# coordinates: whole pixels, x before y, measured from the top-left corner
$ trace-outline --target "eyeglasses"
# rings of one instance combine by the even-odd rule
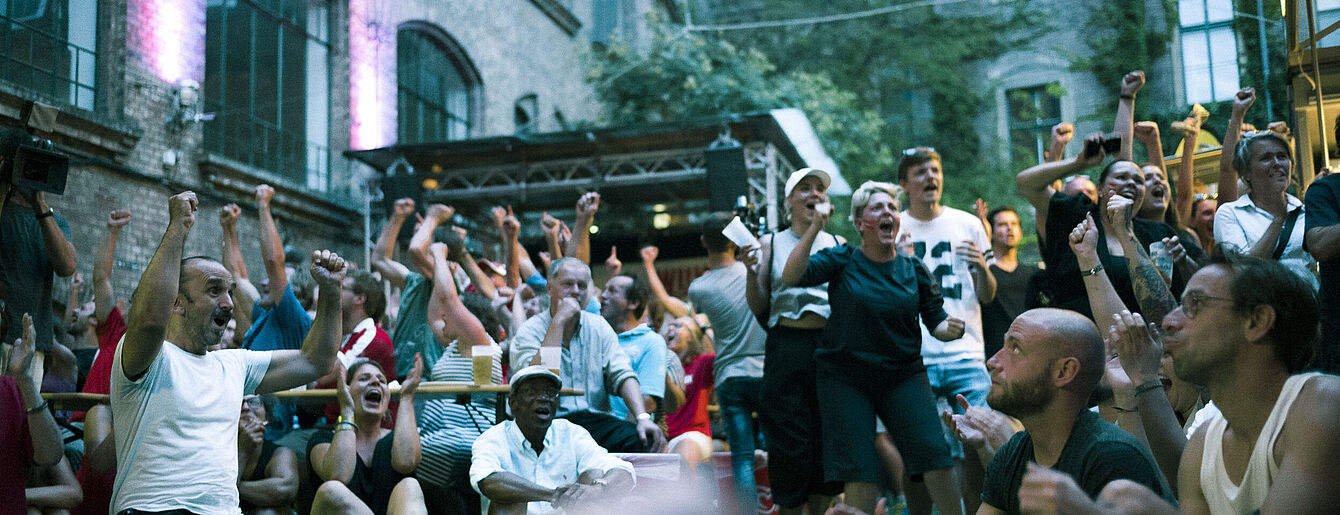
[[[917,146],[906,149],[902,152],[904,156],[911,156],[915,155],[920,152],[929,153],[935,153],[936,151],[935,147],[921,146]]]
[[[1194,319],[1198,314],[1206,301],[1234,302],[1234,299],[1206,295],[1198,291],[1191,291],[1185,293],[1182,297],[1181,309],[1188,319]]]
[[[251,395],[243,398],[243,405],[248,408],[253,409],[259,408],[263,406],[263,402],[262,398],[258,395]]]

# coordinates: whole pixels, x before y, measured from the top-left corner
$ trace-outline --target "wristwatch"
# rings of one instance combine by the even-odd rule
[[[653,416],[649,413],[640,413],[636,416],[637,420],[652,420]]]

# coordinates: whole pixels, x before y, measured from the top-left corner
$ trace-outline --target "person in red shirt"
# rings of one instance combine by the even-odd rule
[[[114,264],[116,246],[121,229],[128,224],[131,218],[131,212],[124,210],[116,210],[109,213],[103,244],[98,257],[94,263],[93,278],[94,310],[92,316],[98,321],[95,328],[99,346],[98,351],[81,391],[85,393],[110,394],[110,373],[117,344],[126,331],[123,301],[115,300],[111,277]],[[80,411],[72,416],[71,421],[76,422],[83,420],[84,414]]]
[[[7,478],[0,482],[0,515],[22,515],[27,513],[27,499],[22,479],[29,468],[48,467],[60,463],[63,456],[62,441],[57,425],[40,393],[42,378],[38,367],[33,366],[36,341],[32,317],[26,313],[22,317],[21,339],[16,341],[2,369],[5,375],[0,375],[0,478]]]
[[[111,277],[119,233],[130,221],[131,213],[126,210],[116,210],[109,213],[102,247],[94,263],[93,282],[95,329],[98,341],[98,351],[81,391],[85,393],[110,394],[110,379],[116,348],[127,328],[124,316],[126,310],[123,298],[115,300]],[[85,459],[81,461],[76,477],[83,490],[83,502],[72,511],[77,515],[88,514],[104,514],[108,512],[116,473],[114,447],[111,441],[111,411],[103,406],[94,409],[100,413],[86,417],[84,412],[77,412],[71,415],[71,422],[84,422]]]
[[[367,358],[377,362],[386,370],[395,370],[394,349],[390,337],[377,323],[384,315],[386,301],[381,283],[370,272],[355,270],[346,275],[341,288],[341,304],[343,311],[342,327],[344,332],[344,339],[339,349],[338,359],[346,368],[359,358]],[[338,372],[333,372],[317,381],[319,388],[334,388]],[[337,403],[329,403],[326,408],[326,420],[335,421],[339,414]],[[387,425],[393,424],[393,417],[388,417]],[[389,409],[394,414],[393,404]]]
[[[714,385],[713,365],[715,356],[711,341],[703,335],[701,328],[690,316],[684,316],[671,321],[667,330],[673,339],[668,345],[683,365],[683,381],[669,381],[667,398],[671,397],[670,388],[682,389],[684,402],[666,418],[669,441],[667,450],[681,455],[692,468],[711,457],[712,451],[711,429],[707,409]]]

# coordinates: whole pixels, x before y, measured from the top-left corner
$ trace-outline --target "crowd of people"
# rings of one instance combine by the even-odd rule
[[[908,148],[886,182],[866,181],[852,194],[849,213],[833,213],[828,171],[805,167],[785,180],[783,228],[746,243],[730,238],[731,212],[700,218],[706,270],[675,298],[656,271],[657,247],[641,249],[642,273],[626,273],[612,248],[601,285],[593,281],[590,231],[600,207],[599,193],[579,197],[571,225],[543,213],[544,248],[533,255],[518,241],[522,223],[509,206],[487,213],[502,243],[495,262],[472,254],[451,207],[433,204],[419,218],[414,200],[398,199],[364,268],[328,250],[286,256],[270,206],[274,188],[254,188],[265,279],[253,282],[241,251],[235,203],[219,209],[221,258],[185,255],[185,241],[203,211],[192,191],[170,197],[162,237],[128,302],[117,297],[111,277],[119,234],[133,220],[131,210],[111,211],[100,249],[74,249],[68,225],[40,193],[5,184],[0,214],[0,334],[6,344],[0,388],[0,475],[18,480],[0,481],[0,513],[224,514],[241,513],[591,513],[630,507],[646,513],[758,513],[769,497],[782,514],[933,513],[1312,513],[1340,501],[1331,464],[1340,459],[1340,379],[1340,215],[1340,176],[1324,174],[1309,185],[1296,180],[1294,146],[1284,123],[1257,132],[1242,121],[1255,96],[1250,87],[1237,93],[1225,132],[1216,196],[1199,192],[1192,173],[1203,118],[1195,113],[1180,124],[1184,153],[1176,174],[1165,169],[1158,124],[1133,121],[1133,104],[1146,79],[1138,70],[1121,77],[1112,153],[1099,133],[1068,154],[1074,126],[1056,125],[1046,160],[1017,174],[1018,193],[1035,215],[1038,257],[1022,255],[1021,205],[956,209],[941,202],[954,174],[931,147]],[[688,490],[639,491],[638,455],[676,459]],[[505,406],[492,394],[416,397],[424,381],[506,384]],[[54,412],[40,393],[77,391],[109,396],[86,413]],[[271,395],[297,387],[330,391],[319,406]],[[732,488],[716,489],[711,457],[728,452]],[[92,300],[84,302],[76,258],[93,254]],[[64,314],[52,311],[53,274],[72,281]],[[851,217],[859,242],[825,230],[833,215]],[[396,243],[406,222],[415,223],[407,247]],[[1134,162],[1136,140],[1149,158]]]

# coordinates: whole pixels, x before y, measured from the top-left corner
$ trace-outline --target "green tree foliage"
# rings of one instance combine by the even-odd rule
[[[877,138],[896,152],[921,144],[938,148],[947,175],[955,177],[946,191],[946,204],[968,210],[979,195],[994,204],[1015,201],[1013,171],[996,157],[1003,148],[976,138],[982,114],[992,105],[984,95],[991,91],[973,71],[973,63],[998,57],[1011,48],[1023,46],[1048,28],[1043,11],[1023,0],[999,0],[986,5],[982,2],[967,2],[939,7],[917,7],[893,13],[831,23],[715,33],[714,37],[759,49],[770,57],[782,71],[795,71],[829,75],[837,87],[857,94],[861,105],[875,111],[884,122],[877,133],[868,133],[865,138]],[[827,0],[820,6],[809,0],[762,0],[750,19],[790,19],[860,11],[891,6],[889,0]],[[893,166],[874,168],[844,166],[843,173],[855,184],[868,179],[894,181],[895,154]]]
[[[847,171],[889,169],[893,163],[892,152],[878,137],[882,121],[878,113],[863,106],[856,94],[838,88],[826,74],[794,71],[781,73],[767,56],[758,50],[736,46],[728,41],[681,32],[670,26],[653,24],[649,47],[644,56],[619,43],[592,55],[587,66],[588,76],[605,108],[605,122],[618,125],[671,120],[793,107],[804,110],[828,153],[834,159],[854,187],[862,178]],[[850,225],[834,216],[835,228],[850,234]]]

